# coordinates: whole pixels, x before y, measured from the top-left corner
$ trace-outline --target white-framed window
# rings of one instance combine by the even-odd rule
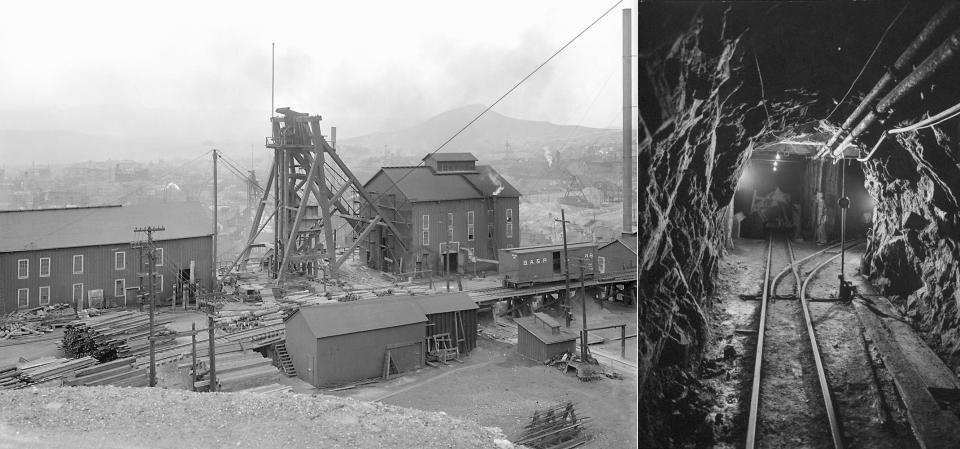
[[[447,242],[454,240],[454,213],[447,213]]]
[[[598,269],[599,273],[605,273],[605,257],[603,256],[599,256],[597,257]]]
[[[50,286],[40,286],[39,289],[39,305],[48,305],[50,302]]]
[[[474,211],[467,211],[467,241],[473,241],[475,237],[475,215]]]
[[[156,266],[160,266],[164,265],[164,252],[163,248],[156,248],[155,256],[156,258]]]
[[[28,279],[29,275],[29,259],[18,259],[18,279]]]
[[[126,268],[125,259],[125,252],[122,251],[114,252],[115,256],[115,270],[123,270]]]
[[[50,277],[51,262],[50,257],[40,258],[39,261],[40,262],[39,267],[39,277]]]
[[[430,215],[424,214],[421,221],[422,237],[422,245],[429,245],[430,241],[430,221],[429,223]]]
[[[29,306],[29,289],[25,288],[17,289],[17,302],[18,308],[23,308]]]
[[[82,304],[83,299],[84,285],[83,283],[73,283],[72,286],[72,301],[76,304]]]
[[[73,274],[82,274],[84,266],[84,255],[73,255]]]
[[[505,235],[508,239],[513,237],[513,209],[506,209],[506,222]]]
[[[125,279],[116,279],[115,282],[115,287],[114,296],[117,297],[124,297],[125,295]]]
[[[156,275],[156,276],[158,280],[158,284],[157,291],[162,292],[163,292],[164,288],[164,276],[162,275]]]

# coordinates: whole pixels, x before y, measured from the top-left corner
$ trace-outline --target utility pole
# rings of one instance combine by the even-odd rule
[[[622,11],[623,44],[622,91],[623,110],[622,119],[622,169],[623,183],[622,187],[623,199],[622,211],[623,215],[622,232],[627,234],[632,232],[632,223],[635,218],[632,207],[633,198],[632,185],[632,172],[633,168],[632,151],[632,128],[633,124],[632,115],[632,66],[631,9],[627,8]]]
[[[212,246],[213,250],[212,259],[212,274],[215,287],[217,282],[218,257],[217,253],[218,249],[218,182],[218,176],[217,172],[218,166],[218,150],[213,148],[213,239]]]
[[[569,266],[569,262],[567,246],[567,241],[565,213],[564,209],[561,209],[561,219],[556,221],[560,221],[562,224],[563,246],[563,257],[565,280],[565,286],[564,303],[563,307],[565,311],[566,321],[566,327],[570,326],[572,316],[570,310],[570,287]]]
[[[852,299],[853,292],[853,288],[850,282],[845,279],[845,234],[847,218],[847,211],[850,205],[850,200],[845,193],[845,170],[847,162],[845,157],[840,160],[841,166],[841,197],[838,201],[838,204],[841,209],[841,252],[840,273],[839,278],[840,282],[839,295],[840,300],[847,301]]]
[[[154,337],[155,323],[155,314],[156,302],[154,274],[154,269],[156,258],[156,249],[153,240],[153,233],[166,230],[163,226],[134,227],[134,232],[142,233],[146,233],[147,237],[146,247],[148,270],[148,285],[150,301],[149,322],[149,357],[150,361],[149,380],[149,386],[152,387],[156,386],[155,343]]]
[[[587,360],[587,348],[588,344],[587,340],[588,336],[587,325],[586,302],[587,296],[585,287],[584,268],[585,260],[581,259],[579,261],[581,285],[582,295],[581,294],[582,312],[582,321],[581,344],[581,361],[586,362]]]

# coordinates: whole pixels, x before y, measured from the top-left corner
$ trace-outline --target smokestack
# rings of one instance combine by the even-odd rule
[[[631,37],[631,8],[623,9],[623,118],[622,132],[623,146],[623,181],[622,185],[623,191],[623,234],[632,233],[633,210],[632,205],[632,168],[633,164],[632,157],[632,85],[631,54],[632,50]]]

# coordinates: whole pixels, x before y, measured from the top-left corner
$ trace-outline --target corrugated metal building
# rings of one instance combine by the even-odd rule
[[[471,153],[437,153],[425,156],[423,167],[383,167],[365,185],[365,189],[372,194],[387,219],[395,222],[406,246],[406,252],[393,235],[380,225],[370,233],[362,246],[368,266],[385,271],[408,273],[432,272],[439,275],[447,264],[451,273],[471,272],[475,269],[494,269],[498,249],[519,246],[519,192],[490,166],[476,165],[477,160]],[[366,218],[372,216],[371,206],[365,203],[361,211]]]
[[[102,306],[136,307],[136,296],[140,281],[137,272],[147,272],[147,267],[140,267],[140,252],[130,246],[143,235],[133,232],[137,226],[163,225],[167,230],[153,234],[160,250],[155,268],[159,298],[171,297],[173,285],[180,279],[193,279],[205,288],[212,289],[215,281],[212,271],[212,221],[199,203],[160,203],[155,204],[7,211],[0,211],[0,313],[7,313],[13,310],[57,303],[77,304],[89,308],[91,295],[102,294]]]
[[[341,384],[381,376],[383,372],[386,354],[388,350],[398,371],[403,372],[421,368],[424,364],[424,338],[427,319],[415,302],[387,299],[355,301],[301,308],[285,320],[285,344],[298,376],[305,381],[317,387]]]
[[[517,351],[523,356],[539,362],[544,362],[563,352],[575,352],[577,335],[561,329],[560,324],[548,315],[538,312],[532,316],[515,319],[518,326],[518,342]]]
[[[458,341],[457,346],[461,354],[466,354],[476,348],[477,342],[478,316],[478,306],[467,293],[459,293],[432,295],[424,295],[397,297],[398,300],[415,302],[425,315],[428,321],[426,325],[426,337],[446,333],[450,335],[451,341]]]

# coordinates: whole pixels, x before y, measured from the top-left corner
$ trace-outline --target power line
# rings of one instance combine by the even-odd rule
[[[898,14],[887,27],[883,33],[869,56],[858,74],[842,98],[825,118],[824,120],[828,120],[838,109],[843,103],[851,92],[869,64],[879,48],[886,36],[893,26],[898,20],[908,6],[906,3]]]
[[[515,84],[496,100],[435,149],[428,154],[429,156],[438,152],[489,111],[552,60],[581,36],[612,11],[623,1],[617,0],[613,5],[566,43],[532,71]],[[392,182],[390,186],[384,190],[384,193],[389,191],[416,169],[423,165],[423,159],[417,165],[412,167],[400,178]]]

